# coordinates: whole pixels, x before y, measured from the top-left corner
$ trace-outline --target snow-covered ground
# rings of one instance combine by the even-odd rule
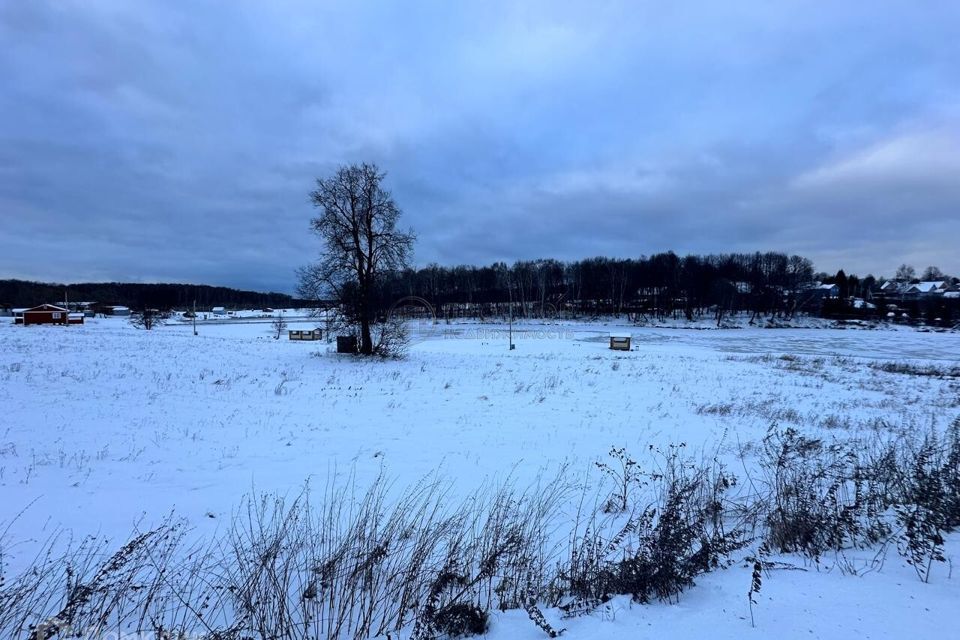
[[[190,520],[198,535],[214,531],[246,492],[294,493],[311,477],[327,482],[354,476],[360,485],[383,473],[398,483],[410,483],[439,468],[464,493],[487,480],[512,476],[523,482],[565,463],[586,468],[616,445],[633,452],[677,442],[738,465],[738,452],[759,440],[773,422],[826,438],[864,437],[893,424],[897,429],[943,427],[960,413],[959,380],[884,372],[867,365],[888,360],[956,367],[960,357],[960,334],[903,330],[757,329],[698,331],[565,322],[514,325],[516,350],[508,351],[506,325],[465,323],[414,328],[415,340],[404,360],[366,361],[333,353],[331,344],[274,340],[268,323],[201,325],[195,337],[189,325],[172,324],[149,332],[136,330],[123,320],[109,317],[66,328],[0,326],[0,534],[6,529],[13,566],[56,530],[66,528],[79,535],[96,533],[122,541],[135,523],[157,521],[172,510]],[[570,638],[767,636],[774,630],[787,637],[945,638],[960,625],[960,576],[950,578],[948,565],[939,566],[927,586],[894,553],[881,572],[853,578],[824,567],[775,575],[764,586],[752,629],[746,604],[750,570],[739,566],[706,577],[676,605],[637,606],[621,599],[585,618],[564,622]],[[491,633],[494,638],[542,638],[522,613],[497,614]],[[633,351],[609,351],[606,337],[612,329],[633,333]],[[952,539],[947,553],[960,560],[960,546]],[[313,328],[306,320],[290,323],[290,329]]]

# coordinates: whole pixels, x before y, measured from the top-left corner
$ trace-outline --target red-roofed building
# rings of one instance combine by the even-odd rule
[[[49,304],[45,304],[33,308],[24,310],[19,318],[16,318],[17,322],[25,325],[40,324],[59,324],[64,325],[68,324],[69,318],[69,311],[65,308]]]

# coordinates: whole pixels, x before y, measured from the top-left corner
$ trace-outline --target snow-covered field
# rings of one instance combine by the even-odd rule
[[[202,325],[196,337],[188,325],[169,325],[149,332],[134,330],[124,320],[107,318],[72,327],[0,327],[0,534],[6,530],[10,565],[28,561],[38,544],[60,529],[124,540],[136,522],[150,524],[173,510],[190,521],[197,535],[212,534],[245,494],[255,491],[295,494],[307,480],[372,482],[381,472],[398,484],[410,484],[439,468],[460,492],[511,475],[521,484],[565,464],[586,469],[617,445],[632,451],[682,442],[691,450],[741,466],[739,453],[756,444],[774,423],[828,439],[867,438],[888,429],[943,428],[960,413],[960,380],[884,372],[869,364],[894,361],[955,367],[960,356],[960,333],[807,329],[697,331],[567,323],[515,325],[517,349],[508,351],[506,326],[462,324],[420,328],[405,360],[366,361],[333,353],[330,344],[273,340],[269,324]],[[621,598],[588,617],[566,622],[568,637],[767,637],[774,630],[785,637],[943,638],[960,626],[960,576],[950,577],[949,565],[938,565],[929,584],[922,584],[894,552],[882,571],[862,577],[845,576],[827,566],[772,576],[759,599],[756,628],[751,628],[746,599],[750,571],[740,566],[706,576],[678,604],[634,605]],[[497,638],[543,638],[522,612],[497,614],[490,635]],[[633,333],[634,351],[607,350],[607,332],[619,329]],[[951,538],[947,554],[960,560],[960,545]]]

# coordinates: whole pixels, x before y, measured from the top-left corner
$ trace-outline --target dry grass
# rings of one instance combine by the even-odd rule
[[[960,419],[943,435],[905,433],[868,442],[832,443],[773,427],[756,453],[759,472],[742,482],[710,456],[696,462],[682,445],[656,450],[637,463],[619,448],[607,468],[619,471],[577,477],[568,470],[520,489],[510,480],[455,500],[448,484],[432,476],[397,494],[383,477],[361,492],[351,483],[325,486],[318,496],[308,486],[296,496],[254,495],[244,500],[220,536],[193,543],[186,524],[172,515],[153,529],[138,531],[118,550],[109,554],[103,539],[48,539],[24,571],[9,576],[3,553],[11,541],[0,545],[0,635],[11,640],[130,633],[159,638],[369,638],[407,629],[419,640],[484,628],[490,609],[522,608],[543,630],[556,633],[537,605],[561,606],[570,615],[584,614],[616,594],[629,594],[642,603],[650,599],[676,600],[702,573],[724,567],[751,540],[764,549],[815,557],[853,547],[878,546],[884,551],[896,539],[893,510],[912,534],[901,545],[909,560],[926,563],[920,577],[929,576],[929,564],[941,558],[942,533],[960,524]],[[611,498],[622,508],[610,510]]]

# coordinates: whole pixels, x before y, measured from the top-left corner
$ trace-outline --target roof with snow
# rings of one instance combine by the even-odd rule
[[[36,307],[31,308],[24,310],[24,312],[47,311],[64,312],[69,311],[65,308],[54,305],[48,304],[44,304]]]
[[[940,289],[944,286],[944,281],[923,281],[910,286],[909,291],[917,291],[923,293],[929,293]]]

